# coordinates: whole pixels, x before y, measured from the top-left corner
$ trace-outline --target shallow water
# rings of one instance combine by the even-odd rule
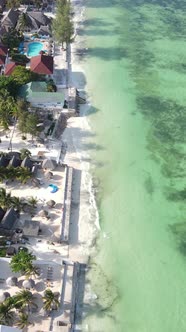
[[[186,46],[184,35],[186,27],[185,1],[167,1],[87,0],[86,5],[86,19],[80,33],[88,49],[81,61],[86,72],[87,90],[90,97],[92,106],[88,117],[95,135],[90,140],[90,145],[92,160],[92,171],[95,181],[100,218],[101,231],[97,244],[97,254],[93,259],[87,282],[90,282],[93,292],[98,296],[97,300],[89,303],[87,316],[84,322],[85,330],[100,332],[106,331],[145,332],[181,332],[186,330],[186,232],[185,207],[186,191],[184,185],[185,179],[186,99],[185,91],[186,81]]]

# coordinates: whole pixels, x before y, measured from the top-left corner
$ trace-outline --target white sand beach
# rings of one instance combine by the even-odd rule
[[[81,117],[70,117],[67,122],[67,127],[59,140],[50,137],[46,143],[32,142],[31,136],[27,135],[27,140],[22,140],[17,129],[11,127],[9,133],[1,135],[0,151],[7,152],[10,150],[10,139],[14,130],[11,150],[18,151],[23,148],[29,149],[34,159],[41,155],[45,158],[59,160],[62,144],[67,148],[62,155],[61,162],[73,168],[73,175],[71,192],[71,212],[70,217],[69,240],[68,244],[60,243],[61,226],[63,211],[63,204],[65,185],[65,167],[60,165],[54,170],[52,180],[46,178],[45,170],[39,170],[37,176],[41,185],[37,187],[32,186],[30,179],[26,184],[21,185],[15,182],[1,185],[14,196],[27,198],[32,197],[36,198],[38,202],[36,211],[32,219],[40,223],[41,234],[41,241],[37,237],[30,238],[26,246],[36,257],[36,263],[42,272],[35,282],[36,284],[34,291],[40,300],[39,305],[40,313],[32,316],[32,320],[35,325],[28,328],[29,332],[42,330],[44,332],[55,330],[58,320],[70,322],[70,316],[73,285],[72,286],[73,270],[73,265],[63,265],[63,261],[84,263],[87,264],[90,256],[94,249],[95,239],[99,228],[98,215],[92,185],[92,181],[90,172],[89,141],[91,134],[90,128],[85,114],[89,104],[81,106],[80,113]],[[64,88],[68,82],[68,87],[75,86],[82,94],[85,87],[85,76],[79,63],[79,59],[75,54],[79,44],[78,36],[77,36],[71,48],[70,62],[67,67],[66,58],[66,53],[56,46],[57,55],[54,63],[57,76],[54,75],[59,89]],[[50,286],[54,292],[58,291],[62,297],[62,308],[50,317],[46,317],[42,310],[40,303],[45,289]],[[75,27],[77,27],[83,16],[83,8],[80,2],[72,1],[74,8],[74,14]],[[0,261],[5,267],[2,277],[0,273],[0,278],[5,280],[12,274],[8,269],[7,264],[10,259],[5,259]],[[46,273],[47,269],[52,267],[55,272],[51,282],[47,281]],[[55,194],[51,194],[47,189],[51,182],[58,186],[58,190]],[[22,212],[17,227],[23,225],[24,221],[31,217]],[[47,207],[47,201],[54,199],[56,204],[53,209]],[[18,290],[17,286],[8,289],[13,296]],[[47,211],[49,218],[44,218],[40,213],[43,209]],[[4,285],[2,290],[7,290],[7,286]],[[68,69],[68,80],[65,78]],[[67,278],[63,279],[67,272]],[[23,281],[20,276],[19,282]],[[62,294],[65,287],[64,296]]]

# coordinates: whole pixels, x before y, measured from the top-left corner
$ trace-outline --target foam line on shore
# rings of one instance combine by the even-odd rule
[[[67,154],[65,158],[65,162],[76,169],[79,169],[81,173],[81,184],[79,202],[78,239],[78,251],[77,249],[77,245],[74,251],[72,246],[70,250],[73,256],[77,257],[81,261],[88,261],[89,257],[92,253],[96,249],[94,245],[100,229],[99,222],[99,216],[94,193],[93,182],[90,169],[90,156],[88,144],[88,139],[92,136],[90,123],[88,121],[86,114],[88,114],[88,110],[91,106],[88,100],[87,104],[81,106],[80,114],[83,116],[70,118],[68,121],[67,126],[62,136],[62,140],[67,142]],[[83,42],[81,37],[75,32],[76,37],[74,43],[72,44],[70,58],[72,70],[69,71],[69,80],[70,86],[74,86],[79,90],[84,92],[86,84],[85,73],[82,68],[76,55],[76,51]],[[75,30],[78,31],[79,24],[81,24],[84,19],[84,13],[85,9],[83,5],[84,1],[72,1],[72,3],[74,14],[74,20]],[[72,234],[77,232],[72,226]],[[79,252],[76,255],[74,252],[75,250]]]

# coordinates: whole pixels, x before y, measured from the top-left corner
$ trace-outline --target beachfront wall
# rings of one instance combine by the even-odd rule
[[[72,185],[73,173],[73,169],[74,168],[66,166],[65,181],[64,200],[63,207],[63,211],[61,223],[61,235],[60,239],[62,243],[63,242],[69,243],[69,239],[70,223],[71,205],[71,195]]]
[[[25,99],[34,107],[44,108],[49,107],[49,108],[54,107],[64,108],[63,107],[65,98],[63,92],[47,92],[47,87],[46,82],[32,82],[22,86],[19,93],[20,97],[24,98]]]

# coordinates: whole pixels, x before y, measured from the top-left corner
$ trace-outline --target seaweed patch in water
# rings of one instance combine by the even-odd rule
[[[149,176],[145,179],[144,184],[144,186],[148,194],[151,195],[154,193],[154,186],[153,181],[151,175],[147,175]]]
[[[173,192],[168,194],[167,197],[170,200],[176,202],[186,200],[186,188],[183,188],[185,189],[179,191],[179,190]]]
[[[180,222],[182,223],[172,224],[174,225],[169,225],[170,229],[175,236],[177,241],[178,247],[181,253],[185,256],[186,254],[186,222]]]

